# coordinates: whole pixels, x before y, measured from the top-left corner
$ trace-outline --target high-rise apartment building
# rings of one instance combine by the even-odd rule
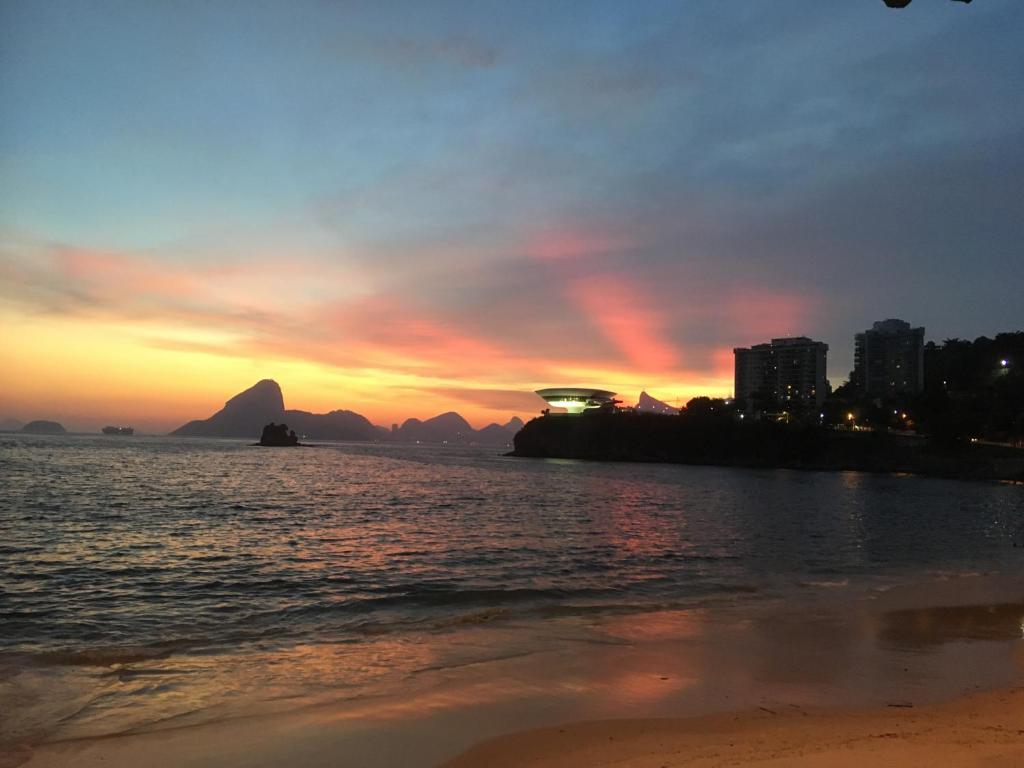
[[[827,344],[804,337],[772,339],[770,343],[755,345],[749,348],[735,348],[735,397],[746,399],[758,399],[783,407],[787,405],[810,405],[821,406],[827,394],[826,365]]]
[[[909,323],[896,319],[874,322],[871,329],[855,336],[855,366],[850,379],[855,388],[863,394],[871,396],[887,396],[899,394],[912,394],[922,391],[924,384],[923,365],[924,327],[912,328]]]

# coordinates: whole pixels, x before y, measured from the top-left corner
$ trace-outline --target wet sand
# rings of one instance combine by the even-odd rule
[[[806,596],[773,602],[545,618],[533,626],[518,622],[471,625],[444,640],[491,651],[487,660],[425,669],[402,680],[397,687],[352,699],[278,701],[247,711],[203,712],[109,735],[56,734],[42,743],[9,746],[0,765],[55,766],[356,766],[363,768],[435,766],[535,766],[818,765],[1024,765],[1024,644],[1024,577],[978,577],[939,579],[892,589],[864,590],[861,585],[809,586]]]

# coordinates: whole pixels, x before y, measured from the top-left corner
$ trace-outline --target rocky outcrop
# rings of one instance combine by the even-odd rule
[[[59,422],[44,420],[35,420],[29,422],[22,427],[20,431],[24,433],[31,434],[52,435],[67,434],[65,429]]]
[[[259,443],[259,445],[266,447],[290,447],[299,445],[298,438],[294,430],[289,430],[287,424],[282,424],[268,423],[263,429]]]

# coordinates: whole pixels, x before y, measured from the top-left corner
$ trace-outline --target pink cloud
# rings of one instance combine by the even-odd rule
[[[671,369],[678,361],[678,351],[663,338],[667,318],[656,308],[651,297],[645,294],[636,282],[624,275],[599,274],[569,280],[567,292],[572,301],[586,314],[588,318],[621,353],[634,364],[647,371],[662,371]]]
[[[814,299],[805,295],[761,288],[742,288],[729,294],[724,304],[725,319],[736,334],[736,346],[765,341],[773,337],[812,335],[817,307]]]
[[[168,266],[142,256],[123,252],[105,251],[73,247],[59,247],[54,253],[58,269],[69,278],[101,289],[103,293],[147,294],[180,297],[191,297],[204,292],[203,283],[195,275],[178,268]]]

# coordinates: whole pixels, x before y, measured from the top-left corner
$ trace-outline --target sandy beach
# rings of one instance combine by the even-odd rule
[[[976,766],[980,768],[1007,768],[1024,764],[1024,687],[960,697],[947,703],[915,708],[901,701],[878,708],[841,712],[810,711],[796,706],[689,718],[592,721],[517,733],[491,739],[442,764],[444,768],[601,768],[662,768],[748,765],[844,768],[871,765],[898,766]],[[383,749],[397,765],[428,765],[410,745],[417,743],[431,748],[428,730],[421,730],[414,739],[385,746],[373,734],[324,717],[324,713],[311,713],[268,723],[255,720],[223,723],[216,726],[47,745],[30,756],[9,754],[4,765],[18,765],[25,757],[30,768],[86,767],[127,768],[137,766],[210,766],[268,768],[279,766],[359,766],[378,763]]]
[[[959,698],[949,703],[921,708],[895,706],[843,713],[817,713],[794,708],[692,718],[587,722],[511,735],[491,740],[444,764],[444,768],[510,768],[521,765],[536,768],[597,768],[605,765],[620,768],[661,768],[754,765],[762,767],[855,768],[867,765],[890,766],[969,766],[999,768],[1024,765],[1024,687]]]

